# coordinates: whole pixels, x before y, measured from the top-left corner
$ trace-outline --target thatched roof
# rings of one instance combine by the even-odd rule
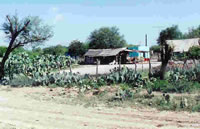
[[[187,52],[188,51],[190,47],[200,45],[200,38],[192,38],[194,39],[190,39],[178,40],[167,40],[167,43],[173,46],[174,48],[174,52]]]
[[[128,49],[124,48],[118,48],[116,49],[90,49],[86,52],[84,56],[95,57],[102,57],[111,56],[115,56],[121,52],[124,51],[128,51]]]

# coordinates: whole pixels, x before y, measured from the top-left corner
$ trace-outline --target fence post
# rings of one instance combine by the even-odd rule
[[[151,58],[149,58],[149,79],[152,74],[151,69]]]
[[[72,73],[71,62],[71,58],[69,62],[70,73]]]
[[[143,71],[143,58],[142,60],[142,73]]]
[[[98,75],[98,71],[99,59],[97,59],[96,70],[96,78]]]
[[[136,59],[136,57],[134,63],[135,61],[135,74],[137,72],[137,68]]]
[[[119,69],[121,72],[121,56],[120,54],[119,61]]]

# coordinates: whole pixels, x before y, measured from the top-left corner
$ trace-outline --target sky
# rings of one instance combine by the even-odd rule
[[[145,34],[149,35],[148,36],[148,42],[149,46],[157,44],[156,40],[161,30],[174,25],[178,25],[181,31],[185,33],[189,28],[193,27],[197,27],[200,23],[200,0],[0,0],[0,25],[2,25],[5,20],[6,15],[12,15],[16,13],[22,18],[30,15],[33,16],[39,16],[43,21],[46,24],[53,26],[54,36],[50,40],[46,42],[44,47],[60,44],[65,46],[69,45],[71,41],[75,40],[79,40],[86,43],[91,32],[102,27],[110,27],[115,26],[119,28],[119,32],[123,35],[128,44],[144,45],[145,39]],[[2,31],[0,31],[0,45],[8,45],[5,40],[4,35]]]

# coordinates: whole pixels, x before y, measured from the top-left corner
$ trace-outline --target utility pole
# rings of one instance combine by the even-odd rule
[[[147,33],[145,36],[145,46],[147,46]]]

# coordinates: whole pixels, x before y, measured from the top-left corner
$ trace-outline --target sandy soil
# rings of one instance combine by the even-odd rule
[[[75,68],[71,71],[74,73],[80,73],[82,75],[86,74],[95,75],[96,73],[96,65],[81,65],[80,67],[76,68]],[[105,74],[110,72],[110,70],[116,67],[119,67],[119,65],[99,65],[98,68],[98,73],[101,74]],[[158,62],[152,62],[151,66],[152,64],[152,67],[154,67],[158,66],[162,63]],[[127,66],[129,68],[135,69],[135,65],[133,64],[128,64],[124,65]],[[143,64],[143,68],[146,69],[150,68],[149,67],[149,65],[150,64],[147,63]],[[137,69],[142,69],[142,64],[137,64]],[[68,72],[70,71],[68,70],[64,70]],[[122,67],[124,66],[123,64]]]
[[[71,104],[58,103],[55,101],[56,97],[60,97],[54,94],[56,89],[52,91],[48,88],[14,88],[0,87],[0,128],[3,129],[148,129],[154,129],[158,128],[165,129],[186,128],[184,129],[200,128],[200,113],[174,112],[162,111],[162,112],[152,109],[121,108],[117,108],[93,107],[85,108],[81,106],[69,105]],[[71,99],[67,98],[63,98],[61,99],[67,102]],[[44,96],[48,96],[52,99],[47,100]]]

